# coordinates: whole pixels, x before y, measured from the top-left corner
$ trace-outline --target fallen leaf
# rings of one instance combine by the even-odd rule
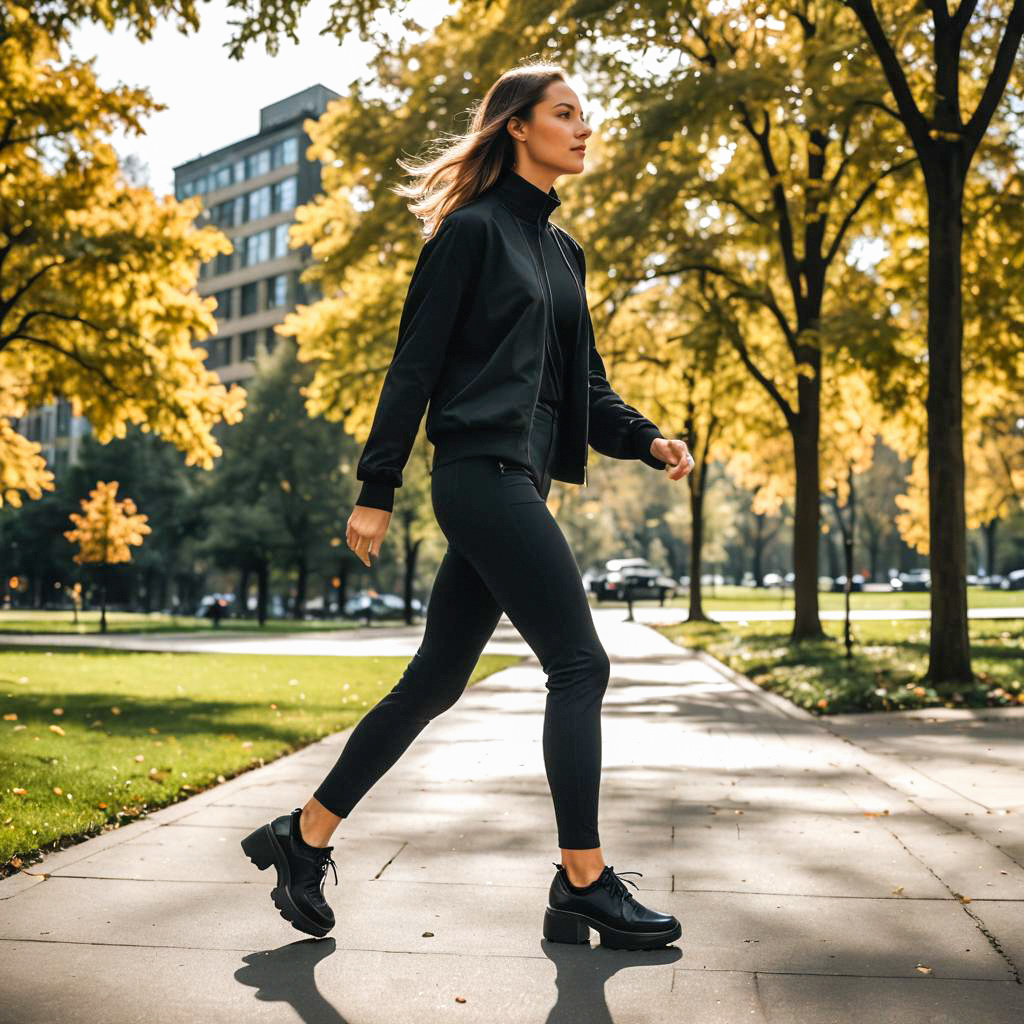
[[[100,802],[98,805],[99,810],[100,809],[107,809],[108,805],[104,802]]]
[[[118,707],[111,707],[110,710],[112,714],[116,715],[120,715],[122,710]]]
[[[11,792],[18,795],[23,795],[27,794],[27,789],[20,787],[14,787]]]
[[[11,865],[16,868],[20,868],[23,863],[19,857],[15,856],[10,861]]]
[[[3,719],[6,721],[16,721],[18,717],[17,713],[8,713],[3,715]]]
[[[144,760],[144,756],[143,754],[139,754],[134,756],[134,761],[137,762],[143,762]]]
[[[60,726],[56,724],[52,724],[49,726],[49,730],[61,736],[65,736],[65,730]]]
[[[59,707],[52,709],[52,713],[56,716],[62,716],[64,713],[64,709]]]
[[[12,731],[18,731],[22,730],[27,729],[27,726],[23,724],[15,725]]]
[[[245,741],[240,745],[245,749],[251,748],[253,745],[253,741]]]
[[[924,965],[920,963],[916,965],[916,969],[919,973],[926,974],[932,974],[932,967]]]
[[[465,1003],[466,1001],[465,997],[461,996],[455,996],[455,1001],[459,1003]]]
[[[58,786],[53,786],[53,793],[58,796],[63,795],[63,790]]]

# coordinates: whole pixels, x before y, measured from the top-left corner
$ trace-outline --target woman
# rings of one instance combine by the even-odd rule
[[[433,718],[457,702],[503,610],[536,654],[548,678],[542,748],[561,850],[544,919],[545,939],[587,943],[591,926],[613,948],[657,948],[681,936],[678,920],[640,905],[602,856],[597,823],[601,758],[600,711],[610,672],[573,554],[545,502],[553,479],[585,484],[588,445],[614,458],[636,458],[678,480],[694,467],[684,442],[662,438],[660,429],[612,391],[596,347],[586,299],[584,250],[548,217],[561,204],[552,183],[562,174],[581,174],[590,131],[575,94],[556,65],[532,64],[509,71],[497,81],[479,106],[468,134],[435,160],[418,169],[419,184],[398,191],[420,199],[409,208],[433,227],[412,274],[392,359],[356,474],[363,486],[347,525],[347,544],[368,567],[387,533],[396,490],[427,404],[426,433],[434,448],[431,483],[433,511],[449,543],[433,586],[422,643],[397,684],[354,728],[336,764],[304,807],[259,828],[242,842],[243,848],[261,868],[276,864],[279,882],[272,895],[283,916],[301,931],[323,936],[335,922],[323,893],[334,829]]]

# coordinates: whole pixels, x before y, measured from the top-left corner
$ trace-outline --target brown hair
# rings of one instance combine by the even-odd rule
[[[529,61],[505,72],[497,79],[473,110],[469,128],[464,135],[446,135],[439,140],[441,152],[417,166],[398,158],[397,163],[414,178],[412,183],[396,187],[393,192],[414,200],[407,208],[426,225],[428,239],[433,236],[444,217],[493,185],[505,168],[512,166],[514,159],[514,141],[505,127],[512,116],[528,122],[532,119],[532,107],[540,101],[551,81],[565,81],[565,72],[558,65],[541,61]]]

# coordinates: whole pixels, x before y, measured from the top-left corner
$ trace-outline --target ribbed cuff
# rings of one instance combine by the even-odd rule
[[[385,482],[372,480],[367,480],[362,482],[362,487],[356,501],[357,505],[385,510],[389,512],[393,511],[394,495],[395,487]]]
[[[649,449],[653,440],[663,436],[659,428],[652,424],[638,429],[634,436],[634,443],[638,458],[647,465],[657,469],[664,469],[667,464],[662,460],[654,456]]]

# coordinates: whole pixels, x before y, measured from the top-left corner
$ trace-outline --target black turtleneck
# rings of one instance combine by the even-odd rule
[[[497,195],[524,223],[525,233],[540,272],[542,287],[550,287],[550,296],[556,328],[556,337],[548,336],[539,399],[557,408],[562,401],[568,363],[572,353],[581,306],[581,297],[577,283],[548,221],[549,216],[561,203],[554,186],[546,193],[509,167],[500,176],[494,187]]]

